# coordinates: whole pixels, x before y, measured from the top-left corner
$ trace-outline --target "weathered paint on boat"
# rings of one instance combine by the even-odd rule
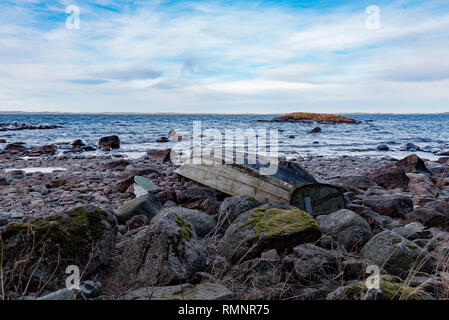
[[[177,169],[176,173],[180,175],[215,189],[234,196],[241,195],[247,195],[263,203],[283,202],[293,205],[314,215],[325,214],[335,211],[345,207],[345,202],[342,188],[325,183],[325,181],[316,178],[298,164],[294,162],[286,161],[280,161],[278,170],[274,176],[268,176],[259,174],[258,165],[220,164],[185,164]]]

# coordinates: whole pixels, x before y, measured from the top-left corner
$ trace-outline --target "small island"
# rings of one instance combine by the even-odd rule
[[[294,113],[290,113],[284,114],[271,120],[258,120],[258,122],[291,122],[312,123],[314,122],[322,124],[333,124],[342,123],[355,124],[359,122],[357,120],[339,115],[333,114],[310,113],[306,112],[296,112]]]

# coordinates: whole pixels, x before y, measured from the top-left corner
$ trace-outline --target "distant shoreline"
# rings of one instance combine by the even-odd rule
[[[197,113],[155,112],[151,113],[139,112],[95,112],[91,113],[87,112],[56,112],[46,111],[38,112],[16,111],[0,111],[0,115],[168,115],[166,116],[175,115],[204,115],[243,116],[273,116],[283,114],[281,113]],[[380,113],[358,112],[346,112],[340,113],[336,112],[331,114],[344,115],[390,115],[394,116],[409,115],[445,115],[449,114],[449,112],[435,113]]]

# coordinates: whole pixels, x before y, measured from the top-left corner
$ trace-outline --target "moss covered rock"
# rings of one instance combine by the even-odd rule
[[[24,288],[29,280],[29,290],[37,289],[48,281],[46,288],[62,286],[65,281],[65,270],[68,265],[77,265],[86,276],[93,272],[109,258],[115,243],[116,235],[116,220],[113,216],[94,206],[83,206],[75,208],[70,213],[39,218],[27,223],[10,223],[2,234],[5,245],[3,255],[7,284],[14,287]]]
[[[390,274],[404,278],[411,272],[416,270],[431,273],[433,268],[432,258],[426,250],[420,247],[415,243],[391,231],[387,230],[378,234],[369,240],[362,249],[360,253],[360,256],[371,261],[376,265],[381,266]]]
[[[258,257],[261,252],[270,249],[275,249],[280,252],[291,251],[293,247],[305,242],[313,242],[319,239],[321,233],[316,222],[312,216],[305,212],[290,206],[278,204],[279,205],[265,205],[248,211],[240,215],[226,231],[223,239],[223,243],[219,250],[221,255],[235,262],[240,259],[246,260]]]
[[[122,251],[116,262],[112,265],[111,276],[115,281],[125,286],[146,285],[150,283],[154,285],[168,285],[189,280],[196,272],[203,271],[206,267],[206,250],[198,242],[194,227],[184,218],[180,215],[170,211],[163,211],[154,217],[150,225],[137,230],[132,234],[125,236],[118,246]]]
[[[379,282],[380,290],[372,289],[368,289],[363,281],[350,284],[339,288],[332,292],[327,296],[327,300],[427,300],[432,298],[426,293],[417,289],[401,283],[399,278],[388,276],[383,276]]]

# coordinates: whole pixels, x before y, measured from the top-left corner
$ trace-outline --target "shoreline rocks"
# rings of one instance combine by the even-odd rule
[[[62,155],[42,154],[24,159],[20,153],[7,152],[0,155],[0,168],[5,169],[24,169],[0,173],[0,230],[3,239],[9,225],[36,223],[36,218],[47,221],[60,216],[70,222],[70,213],[75,207],[94,205],[104,211],[111,220],[110,225],[104,232],[104,245],[99,246],[92,271],[84,280],[101,281],[103,288],[102,299],[127,299],[122,295],[133,287],[142,288],[154,279],[154,286],[163,290],[173,284],[194,288],[206,282],[217,284],[217,297],[227,290],[232,290],[232,299],[332,299],[352,297],[350,287],[366,278],[366,266],[383,262],[365,255],[369,246],[385,254],[375,254],[383,259],[392,252],[400,252],[392,255],[382,273],[399,274],[401,279],[387,280],[395,285],[402,286],[405,278],[412,275],[417,256],[413,253],[421,247],[429,261],[418,277],[435,279],[435,283],[441,280],[441,266],[432,263],[447,253],[449,205],[449,188],[440,177],[449,166],[447,161],[424,161],[431,175],[423,172],[419,161],[407,161],[403,167],[396,167],[398,162],[390,159],[345,157],[333,158],[298,158],[299,163],[312,173],[346,189],[347,204],[345,209],[314,218],[286,204],[266,205],[245,196],[232,197],[177,175],[176,164],[143,157],[138,159],[126,159],[117,154],[91,156],[84,154]],[[153,183],[161,189],[144,195],[160,205],[144,208],[119,221],[115,211],[128,202],[138,199],[133,188],[137,175],[137,181]],[[362,174],[388,166],[394,166],[410,180],[405,188],[386,189]],[[50,290],[60,289],[57,284],[61,277],[40,294],[33,284],[28,295],[47,299],[55,296]],[[424,285],[421,291],[427,299],[444,299],[442,293]],[[33,172],[26,168],[51,168],[67,169],[63,171]],[[385,232],[401,241],[379,241],[379,235]],[[413,290],[426,280],[416,278],[410,284]],[[75,240],[84,232],[72,232],[66,236]],[[374,299],[386,298],[370,291],[367,295]],[[65,229],[64,223],[56,221],[55,230]],[[52,265],[46,264],[45,274],[49,274]],[[432,193],[432,183],[438,189],[438,193]],[[206,287],[202,292],[215,296]],[[7,297],[20,298],[9,292]],[[114,234],[118,240],[109,241]],[[236,256],[226,260],[237,250]],[[136,297],[146,299],[137,292]],[[88,229],[89,223],[82,223]]]

